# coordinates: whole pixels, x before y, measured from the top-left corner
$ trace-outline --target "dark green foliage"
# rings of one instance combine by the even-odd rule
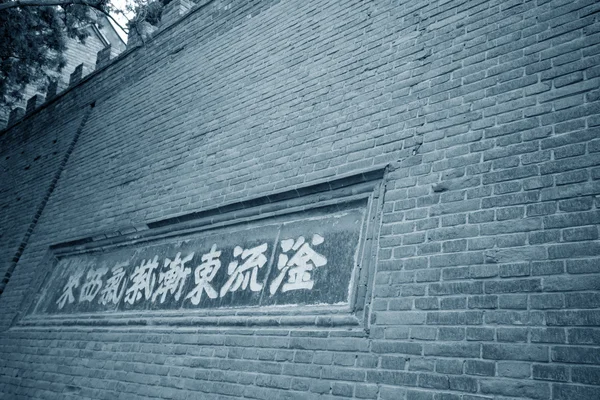
[[[165,6],[171,2],[171,0],[158,0],[154,1],[151,1],[147,3],[142,3],[135,9],[136,18],[129,23],[130,27],[139,21],[145,21],[149,23],[154,26],[157,26],[160,21],[163,10]]]
[[[85,27],[95,20],[95,11],[89,7],[80,5],[69,4],[62,6],[54,6],[18,7],[0,10],[0,106],[11,105],[22,98],[22,92],[26,85],[34,84],[44,89],[52,75],[60,71],[65,65],[64,53],[67,37],[76,38],[83,42],[88,34]]]

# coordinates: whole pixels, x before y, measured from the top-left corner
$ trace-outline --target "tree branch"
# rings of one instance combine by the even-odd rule
[[[7,60],[11,58],[17,60],[26,61],[26,59],[21,57],[15,56],[17,55],[1,55],[0,58],[2,60]]]
[[[88,3],[83,0],[50,0],[46,1],[42,0],[17,0],[4,3],[0,3],[0,11],[6,9],[21,7],[28,7],[51,6],[65,6],[75,4],[85,5],[88,6],[92,6],[92,4]]]
[[[118,21],[109,13],[100,7],[98,6],[87,5],[90,7],[99,11],[109,18],[122,30],[126,33],[128,33],[129,30],[120,25]]]
[[[121,29],[125,32],[129,31],[126,29],[117,22],[112,15],[101,7],[99,3],[95,2],[88,2],[84,0],[46,0],[48,1],[40,0],[18,0],[4,3],[0,3],[0,11],[11,8],[28,7],[53,6],[83,5],[94,9],[100,12],[109,18]]]

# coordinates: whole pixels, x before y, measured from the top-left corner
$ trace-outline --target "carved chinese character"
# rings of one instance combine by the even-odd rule
[[[73,289],[76,289],[79,285],[80,280],[84,272],[78,272],[71,275],[63,289],[63,294],[59,298],[56,303],[59,309],[62,309],[66,303],[70,304],[74,302],[75,299],[73,293]]]
[[[92,301],[101,289],[103,283],[101,278],[108,272],[108,268],[100,268],[96,270],[92,269],[87,272],[86,278],[86,282],[82,285],[80,293],[79,302],[86,301]]]
[[[209,252],[201,257],[202,263],[195,268],[194,274],[196,287],[184,298],[186,299],[190,299],[191,303],[195,305],[199,305],[204,290],[209,298],[214,299],[219,295],[210,283],[213,279],[221,266],[221,263],[219,259],[221,252],[216,250],[216,244],[213,244]]]
[[[301,235],[297,240],[291,239],[285,239],[280,242],[281,247],[284,254],[279,255],[277,267],[280,273],[270,284],[270,294],[274,295],[287,275],[287,279],[280,290],[284,293],[291,290],[308,289],[312,289],[314,284],[311,273],[313,269],[326,265],[327,259],[322,255],[314,251]],[[325,241],[322,236],[315,234],[312,238],[311,245],[317,246]],[[295,251],[294,255],[290,258],[286,253],[291,250]]]
[[[244,291],[249,285],[251,291],[256,292],[262,290],[262,284],[257,282],[257,275],[258,269],[262,268],[266,263],[267,259],[263,253],[267,250],[267,242],[261,245],[250,249],[243,249],[239,246],[235,246],[233,254],[236,259],[240,256],[244,262],[240,266],[238,260],[231,262],[228,266],[228,273],[230,276],[220,291],[220,297],[223,297],[228,291],[233,292],[237,291],[241,287]]]
[[[174,260],[166,259],[163,268],[168,268],[166,272],[160,272],[159,277],[159,285],[152,298],[153,303],[159,295],[160,297],[160,303],[164,303],[166,296],[170,291],[174,296],[175,300],[179,300],[186,279],[191,272],[191,268],[185,268],[185,263],[189,261],[193,258],[194,254],[193,252],[183,259],[180,258],[181,253],[177,253]]]
[[[136,267],[131,277],[132,285],[127,289],[124,301],[132,305],[142,298],[142,292],[146,300],[150,299],[156,282],[156,278],[154,271],[159,265],[157,261],[159,256],[155,256],[153,260],[143,260],[140,266]]]
[[[125,270],[122,268],[130,264],[127,262],[126,262],[116,264],[111,270],[112,276],[107,279],[105,287],[101,290],[99,299],[99,303],[105,305],[109,303],[117,304],[122,296],[125,289],[126,280],[122,279],[125,277]]]

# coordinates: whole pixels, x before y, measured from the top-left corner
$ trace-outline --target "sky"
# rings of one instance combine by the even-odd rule
[[[132,2],[129,0],[112,0],[111,3],[115,8],[120,9],[126,12],[125,10],[127,3],[131,4]],[[114,27],[116,31],[125,42],[127,42],[127,34],[123,31],[109,18],[110,23]],[[127,23],[127,18],[120,14],[111,14],[114,19],[117,20],[120,25],[125,27]],[[127,16],[132,17],[133,16],[131,12]]]

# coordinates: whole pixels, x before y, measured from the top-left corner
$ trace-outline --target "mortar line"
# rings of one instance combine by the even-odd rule
[[[75,147],[81,133],[88,119],[95,104],[93,102],[85,112],[72,140],[71,141],[46,192],[37,208],[36,212],[23,238],[20,243],[0,284],[0,295],[1,297],[27,245],[33,231],[44,210],[46,205],[52,194],[67,163],[69,158]]]

